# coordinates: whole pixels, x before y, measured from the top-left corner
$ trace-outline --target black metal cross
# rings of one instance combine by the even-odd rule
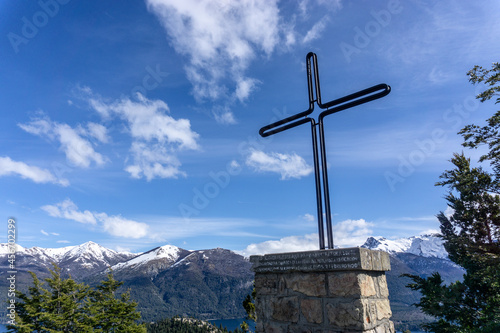
[[[321,95],[317,57],[315,53],[311,52],[306,55],[307,78],[309,101],[309,109],[271,124],[263,127],[259,130],[259,134],[263,137],[267,137],[300,125],[306,123],[310,123],[312,138],[315,177],[319,239],[319,245],[321,250],[325,249],[324,229],[320,172],[318,153],[316,125],[319,129],[319,136],[321,156],[321,167],[323,179],[323,186],[328,248],[334,249],[330,204],[324,131],[324,127],[323,120],[325,116],[383,97],[389,94],[392,89],[386,84],[379,84],[357,92],[323,104],[321,100]],[[320,109],[327,109],[320,113],[317,122],[312,118],[307,117],[313,112],[315,101]],[[316,99],[314,99],[312,73],[314,70],[314,82],[316,94]],[[314,66],[311,69],[311,59]]]

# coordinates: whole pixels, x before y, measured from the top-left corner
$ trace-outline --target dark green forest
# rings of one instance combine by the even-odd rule
[[[201,321],[194,319],[175,317],[171,318],[165,319],[155,323],[148,324],[146,327],[148,333],[244,333],[244,331],[238,328],[238,329],[229,332],[226,328],[220,327],[216,327],[206,322]]]

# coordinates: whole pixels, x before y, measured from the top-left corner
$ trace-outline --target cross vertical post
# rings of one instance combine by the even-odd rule
[[[259,130],[259,134],[263,137],[270,136],[306,123],[310,123],[312,139],[316,192],[319,244],[320,250],[325,250],[325,244],[324,225],[326,224],[327,233],[328,249],[334,249],[331,212],[330,203],[326,153],[326,143],[324,133],[324,124],[323,119],[328,115],[342,111],[380,98],[390,94],[391,88],[386,84],[379,84],[357,92],[323,104],[321,98],[321,93],[317,57],[315,53],[309,52],[306,57],[306,64],[309,104],[309,109],[263,127]],[[320,113],[317,123],[314,118],[307,117],[314,111],[314,105],[315,101],[320,109],[327,109]],[[319,148],[321,155],[321,169],[320,167],[317,140],[318,134],[315,126],[318,126],[319,134]],[[325,214],[326,222],[323,221],[323,200],[325,207]],[[315,88],[316,98],[314,98],[313,83]],[[314,84],[312,77],[314,72]]]

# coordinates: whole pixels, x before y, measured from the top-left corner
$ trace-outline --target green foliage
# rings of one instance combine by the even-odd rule
[[[61,269],[54,264],[54,269],[50,271],[51,277],[44,280],[49,288],[44,288],[44,283],[39,280],[35,274],[31,273],[33,280],[33,285],[28,290],[27,294],[17,291],[17,297],[20,302],[16,303],[16,325],[8,325],[9,332],[38,332],[42,333],[77,332],[117,332],[146,333],[145,327],[136,323],[140,316],[136,309],[137,303],[130,301],[128,293],[123,294],[119,299],[115,298],[115,293],[122,282],[115,281],[111,272],[107,276],[107,280],[102,281],[95,291],[83,283],[78,284],[70,277],[66,279],[61,278]]]
[[[487,124],[483,126],[471,125],[467,125],[458,133],[463,135],[464,139],[463,146],[475,149],[481,146],[488,146],[488,152],[480,158],[480,162],[488,160],[494,168],[495,180],[493,184],[493,192],[498,193],[500,174],[500,111],[497,111],[494,115],[486,120]],[[500,63],[493,63],[491,70],[484,69],[480,66],[476,66],[468,72],[470,82],[474,84],[484,84],[489,88],[476,96],[481,102],[487,101],[496,96],[500,96]],[[495,104],[500,103],[500,97],[497,97]]]
[[[188,318],[172,317],[174,318],[169,318],[153,323],[147,325],[147,332],[150,333],[243,333],[243,331],[239,329],[233,331],[229,331],[225,328],[218,328],[206,322],[194,319]]]
[[[252,293],[248,295],[247,295],[242,304],[247,314],[246,319],[255,322],[257,319],[256,310],[255,306],[256,290],[254,286]],[[249,332],[249,325],[245,321],[240,325],[241,329],[245,332]]]
[[[481,157],[480,162],[489,161],[493,168],[493,172],[486,171],[480,167],[472,167],[470,159],[461,154],[455,154],[451,160],[455,169],[446,171],[440,177],[441,181],[435,185],[448,187],[449,191],[446,197],[449,206],[453,211],[452,216],[447,216],[442,212],[437,215],[445,247],[451,260],[466,270],[463,280],[446,285],[440,275],[436,273],[426,278],[407,274],[414,281],[407,286],[422,293],[422,297],[416,305],[425,313],[436,317],[438,321],[423,326],[433,332],[476,332],[487,333],[500,332],[500,171],[500,111],[488,120],[488,125],[481,127],[474,125],[466,126],[460,133],[464,138],[464,147],[477,148],[481,145],[487,145],[490,151]],[[486,83],[489,88],[476,97],[483,102],[500,93],[500,86],[496,85],[500,80],[500,63],[495,63],[490,71],[477,66],[469,72],[470,81],[474,83]]]

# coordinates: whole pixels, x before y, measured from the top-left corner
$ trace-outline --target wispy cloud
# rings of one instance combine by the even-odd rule
[[[24,179],[29,179],[36,183],[51,183],[58,184],[64,186],[68,186],[70,182],[66,179],[58,179],[48,170],[39,168],[35,166],[31,166],[23,162],[13,160],[9,157],[0,157],[0,176],[8,176],[15,175],[19,176]]]
[[[58,236],[61,234],[53,232],[48,232],[42,229],[40,231],[43,235],[48,236],[52,235],[53,236]]]
[[[261,151],[255,150],[251,150],[249,155],[246,160],[246,164],[260,172],[272,172],[280,174],[282,180],[293,178],[300,178],[308,175],[313,172],[313,168],[307,164],[303,158],[296,154],[289,154],[273,153],[267,154]]]
[[[251,231],[258,226],[262,225],[261,221],[252,219],[236,218],[226,218],[222,217],[212,218],[193,218],[185,219],[180,217],[168,216],[146,216],[141,217],[141,220],[146,221],[150,227],[150,238],[158,242],[168,242],[176,240],[193,238],[202,236],[205,238],[212,236],[231,237],[249,237],[270,238],[266,235],[257,234]]]
[[[291,236],[282,238],[279,240],[271,240],[260,243],[256,243],[248,245],[243,251],[239,251],[240,254],[246,257],[253,255],[259,255],[273,253],[296,252],[302,251],[317,250],[318,248],[318,234],[309,234],[302,236]]]
[[[329,17],[325,16],[319,21],[315,24],[313,26],[306,34],[302,42],[305,44],[319,38],[324,29],[325,29],[329,19],[327,18]]]
[[[42,206],[41,209],[48,213],[50,216],[75,221],[81,223],[95,225],[101,227],[102,230],[113,236],[127,238],[137,239],[146,237],[148,235],[149,225],[145,223],[124,218],[118,215],[109,216],[108,214],[101,212],[80,211],[75,203],[73,203],[69,198],[61,202],[51,205]],[[49,235],[44,230],[40,230],[45,235]]]
[[[63,218],[75,221],[81,223],[96,224],[96,219],[93,213],[87,210],[83,211],[79,211],[77,205],[73,203],[69,198],[63,201],[54,205],[46,205],[41,207],[41,209],[48,213],[50,216],[54,217]]]
[[[149,225],[145,223],[135,221],[124,218],[120,216],[109,216],[104,213],[96,213],[96,217],[102,222],[104,230],[113,236],[127,238],[143,238],[148,235]]]
[[[216,121],[227,124],[234,123],[236,118],[230,108],[237,102],[245,102],[261,81],[249,76],[247,72],[252,62],[262,57],[267,58],[277,50],[290,50],[298,39],[306,43],[320,37],[328,20],[327,16],[312,25],[306,22],[306,32],[297,32],[295,24],[296,15],[283,8],[279,8],[277,0],[248,0],[236,1],[214,0],[146,0],[149,9],[158,19],[167,33],[169,41],[179,55],[186,57],[185,72],[193,87],[193,95],[199,102],[208,101],[219,103],[211,110]],[[307,11],[310,6],[321,6],[331,13],[341,8],[341,1],[320,1],[302,1],[298,4],[291,3],[281,4],[283,7],[298,6],[302,20],[307,20]]]
[[[266,254],[271,253],[295,252],[300,251],[317,250],[319,246],[319,241],[318,234],[308,234],[303,236],[291,236],[282,238],[278,240],[271,240],[260,243],[251,244],[239,253],[245,256]],[[372,235],[372,228],[374,224],[361,219],[357,220],[346,220],[336,224],[335,226],[334,245],[340,247],[350,247],[362,245],[368,237]]]
[[[105,129],[104,126],[93,123],[88,124],[89,131],[81,127],[73,128],[67,124],[57,122],[50,120],[45,114],[41,113],[27,124],[17,124],[20,128],[29,133],[50,139],[54,141],[58,141],[60,145],[60,149],[64,152],[68,161],[72,164],[79,167],[88,168],[92,162],[98,165],[102,165],[106,162],[106,158],[102,155],[94,150],[92,143],[84,136],[96,138],[103,143],[106,139]]]
[[[133,140],[130,150],[133,162],[128,164],[124,169],[134,178],[140,178],[144,177],[149,181],[155,178],[175,178],[186,174],[180,170],[181,164],[177,157],[177,152],[187,150],[199,150],[198,140],[200,135],[193,131],[189,119],[176,119],[169,115],[170,110],[167,104],[160,100],[150,100],[138,93],[135,99],[124,97],[112,102],[107,102],[88,88],[82,88],[80,92],[94,110],[106,118],[117,117],[125,121],[127,125],[129,133]],[[98,137],[102,136],[100,127],[95,127],[94,132]]]
[[[271,54],[280,40],[280,19],[277,1],[259,0],[255,1],[189,0],[180,1],[170,0],[146,0],[149,10],[155,14],[165,29],[176,51],[180,54],[187,56],[188,62],[185,68],[188,78],[194,86],[193,92],[195,97],[200,100],[206,99],[215,100],[225,97],[232,96],[244,101],[255,86],[256,81],[247,77],[245,73],[251,61],[256,58],[258,51],[264,52],[267,56]],[[232,82],[232,88],[228,89],[223,82],[228,77]]]

